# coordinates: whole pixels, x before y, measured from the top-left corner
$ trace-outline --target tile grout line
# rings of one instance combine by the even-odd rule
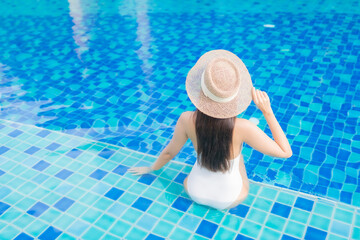
[[[79,216],[74,216],[71,214],[63,212],[60,209],[60,213],[66,214],[75,217],[76,220],[84,221],[86,223],[88,223],[88,222],[80,218],[83,214]],[[28,198],[34,200],[39,200],[36,202],[44,202],[43,199],[48,196],[48,194],[41,199],[33,199],[30,195],[33,191],[28,194],[26,194]],[[61,216],[58,216],[58,217],[54,219],[54,221],[49,223],[41,218],[34,218],[36,219],[34,220],[39,219],[47,224],[48,224],[53,227],[53,223]],[[57,194],[62,197],[67,197],[67,196],[61,193],[56,192],[55,190],[56,189],[52,190],[49,189],[49,193],[53,193]],[[98,228],[95,224],[95,220],[94,222],[89,224],[89,227],[88,227],[84,230],[84,234],[86,229],[90,229],[88,228],[92,226]],[[63,232],[64,232],[71,235],[73,234],[66,231],[71,227],[69,224],[69,226],[65,228]],[[81,204],[90,208],[94,206],[93,205],[89,205],[81,202]],[[49,175],[50,177],[54,177],[53,176],[48,174],[48,173],[39,172],[39,174]],[[80,185],[76,186],[72,184],[73,186],[83,190],[83,189]],[[105,212],[95,219],[97,220],[107,212],[103,211]],[[16,202],[16,204],[12,204],[11,203],[12,207],[19,208],[15,205],[19,202]],[[53,208],[55,203],[51,205],[45,204],[49,206],[49,208]],[[103,196],[96,192],[90,192],[96,195]],[[18,192],[17,188],[13,188],[13,192]],[[84,191],[83,197],[86,193],[88,193],[91,191]],[[14,221],[19,218],[20,216],[18,218],[14,219]],[[113,204],[112,202],[112,206],[115,202],[115,200]],[[19,177],[22,178],[24,177]]]
[[[323,199],[330,202],[335,202],[335,207],[337,207],[340,205],[347,206],[348,208],[347,204],[346,204],[339,202],[332,201],[328,199],[319,197],[304,193],[291,190],[289,191],[289,189],[283,188],[276,186],[271,186],[267,184],[256,182],[255,182],[251,180],[249,181],[253,183],[264,187],[269,187],[278,190],[277,196],[281,191],[287,192],[286,191],[291,192],[295,192],[297,194],[293,194],[297,196],[302,195],[307,196],[311,198],[315,198],[315,202],[319,201],[317,200],[319,199]],[[131,152],[142,155],[146,155],[154,158],[156,157],[149,154],[144,154],[140,152],[131,149],[127,149],[127,148],[114,145],[117,148],[124,149],[122,150],[128,151],[130,150]],[[180,165],[187,166],[191,166],[190,164],[182,163],[178,162],[174,160],[173,162],[176,164],[180,163]],[[354,213],[353,217],[352,222],[350,226],[354,227],[354,220],[356,215]],[[309,223],[312,215],[312,211],[309,216],[309,218],[306,225],[309,226]],[[94,145],[100,141],[90,141],[91,142],[93,146]],[[83,140],[89,141],[89,140],[85,138],[74,136],[77,137]],[[73,135],[71,135],[63,133],[64,135],[73,137]],[[54,132],[58,133],[55,131],[46,129],[45,130]],[[351,208],[355,208],[355,211],[357,208],[351,205],[350,206]],[[351,229],[349,234],[351,238],[352,229]],[[105,143],[106,146],[107,145],[113,145],[111,144]],[[117,164],[118,164],[118,162],[114,161],[111,161]],[[149,186],[143,191],[150,188],[150,186]],[[263,225],[262,232],[265,227]],[[182,169],[178,171],[182,172],[183,168]],[[38,141],[37,142],[41,142],[41,139]],[[334,213],[336,209],[337,208],[334,208]],[[43,128],[37,127],[35,127],[41,129]],[[35,133],[32,135],[36,135]],[[205,215],[203,218],[205,219]],[[100,142],[103,144],[105,144],[104,143]],[[28,167],[30,166],[25,165]],[[269,216],[268,214],[267,219]],[[220,225],[220,222],[219,224],[216,225]],[[70,145],[69,148],[71,148]],[[285,230],[281,231],[284,232],[284,231]],[[187,230],[189,229],[184,229]]]
[[[262,234],[264,230],[267,226],[266,227],[265,222],[269,219],[271,214],[272,214],[271,211],[271,210],[269,210],[269,211],[264,221],[264,225],[263,223],[262,227],[260,231],[260,233],[257,238],[258,239],[260,239],[261,236],[261,232]],[[274,196],[274,201],[272,203],[270,208],[271,209],[272,209],[276,201],[275,201],[280,193],[280,191],[277,191],[275,198]],[[284,225],[283,229],[284,228],[280,233],[282,233],[283,232],[285,228],[285,223]],[[277,230],[270,228],[268,229],[276,230],[274,231],[278,232]],[[288,221],[288,220],[289,219],[285,220]],[[259,197],[259,194],[258,195]]]
[[[48,176],[49,177],[54,177],[45,172],[39,172],[39,174],[43,174]],[[83,189],[82,187],[78,185],[74,185],[71,183],[74,187],[78,187],[79,189]],[[105,212],[95,220],[98,220],[102,215],[107,214],[107,212]],[[24,165],[24,164],[20,162],[19,164],[30,168],[30,166]],[[90,177],[86,175],[81,174],[83,173],[77,173],[85,177]],[[83,221],[80,217],[76,217],[77,220]],[[50,192],[58,193],[55,190],[50,190]],[[83,163],[82,162],[76,159],[73,159],[77,162]],[[50,164],[53,164],[51,165],[58,166],[55,162]],[[163,191],[161,192],[166,192],[166,190],[164,189],[158,189]],[[94,194],[96,195],[103,196],[96,192]],[[151,188],[150,187],[148,184],[147,187],[144,191],[147,189]],[[65,232],[67,232],[66,230],[70,228],[70,226],[68,226],[65,230]],[[136,227],[140,227],[139,228],[147,231],[147,230],[139,226]],[[164,221],[170,223],[171,225],[171,222],[166,221],[168,220],[163,219]],[[92,224],[89,225],[92,226],[97,227],[96,225]],[[135,179],[132,185],[136,184],[136,183]],[[96,157],[96,154],[91,154],[94,155],[93,158]],[[130,156],[126,156],[124,160]],[[159,178],[163,178],[164,177],[158,176]],[[85,206],[89,206],[85,203],[84,202]],[[39,160],[39,159],[36,155],[35,157]],[[105,233],[109,232],[110,231],[105,231]],[[145,212],[141,215],[143,215],[147,212]],[[123,221],[127,222],[129,221],[125,220]],[[21,154],[19,151],[18,155]],[[116,162],[112,160],[111,160],[109,161]],[[59,195],[66,196],[62,194],[61,194]],[[10,169],[8,170],[10,170],[14,168],[14,167]],[[182,167],[182,171],[183,169],[185,167]],[[128,178],[124,176],[127,180]],[[87,192],[85,190],[85,192],[83,195]],[[183,228],[185,229],[183,230],[189,230],[187,229]],[[170,167],[171,170],[171,166],[167,166]],[[128,180],[132,180],[134,179],[130,179]],[[157,189],[159,188],[153,187]],[[130,206],[126,208],[128,209]],[[8,157],[5,158],[9,159]],[[16,189],[13,190],[17,191]],[[138,221],[141,219],[137,220]],[[180,227],[182,228],[181,225]],[[70,146],[69,148],[71,148]],[[171,181],[170,179],[169,181]],[[92,191],[91,193],[93,193]],[[82,202],[81,204],[83,204]],[[89,207],[91,207],[90,205]],[[85,235],[85,232],[84,233]]]
[[[92,222],[94,223],[89,223],[89,227],[85,228],[88,229],[92,227],[100,228],[94,224],[96,221]],[[83,220],[80,216],[73,216],[78,220],[83,221],[87,224],[88,222]],[[73,235],[67,231],[71,226],[69,224],[69,226],[65,228],[63,232],[64,232],[71,235]],[[109,212],[105,211],[99,217],[94,220],[100,219],[102,215],[109,214],[107,213]],[[99,196],[103,197],[104,196],[96,192],[90,192],[88,193],[92,193]],[[89,205],[85,203],[80,203],[85,205],[83,206],[88,206],[89,208],[93,207],[93,205]],[[46,221],[40,218],[41,220],[47,224],[53,225],[53,223],[49,223]],[[49,176],[51,177],[53,176],[46,173],[39,172],[39,174],[41,173]],[[52,192],[58,194],[58,193],[54,190],[50,190],[50,194]],[[107,230],[103,232],[106,233],[110,233],[112,236],[113,234]],[[142,226],[136,226],[138,227],[146,231],[148,231],[147,230],[141,227]],[[26,195],[29,195],[29,199],[35,200],[37,200],[32,198],[29,194]],[[120,219],[122,220],[131,224],[132,223],[126,220],[122,219]],[[80,186],[75,186],[74,184],[74,186],[79,188],[80,189],[84,189]],[[128,209],[132,206],[128,205],[130,206],[123,205],[126,206],[127,208],[125,209]],[[65,197],[67,197],[65,195],[61,194],[58,195]],[[18,192],[16,187],[16,189],[12,189],[16,192]],[[115,201],[111,204],[113,205],[117,202]],[[110,229],[114,224],[114,223],[108,228]],[[122,214],[117,217],[119,218],[124,214]],[[56,221],[60,216],[53,220]],[[83,196],[87,193],[85,190],[85,193],[81,196]],[[49,205],[49,207],[53,207],[53,205]],[[131,185],[136,184],[136,180],[135,182]],[[143,212],[142,216],[143,215],[147,212]],[[43,202],[41,198],[39,201]],[[164,221],[168,222],[167,220],[163,219]],[[123,204],[121,201],[119,204]],[[70,214],[68,215],[72,216],[74,215]],[[84,231],[82,235],[86,233]],[[87,178],[88,176],[83,175]],[[16,206],[12,204],[12,206],[14,206],[15,207]],[[165,192],[165,189],[162,191]],[[13,220],[15,221],[17,218]],[[22,163],[19,164],[23,165]],[[150,187],[149,185],[148,188]],[[82,213],[81,216],[83,215]]]
[[[87,141],[90,143],[97,143],[106,144],[115,147],[119,148],[135,153],[143,155],[154,158],[158,158],[156,156],[146,153],[144,153],[124,147],[116,145],[110,143],[106,143],[96,140],[92,140],[87,138],[69,134],[62,132],[39,127],[28,124],[20,123],[4,119],[0,119],[0,121],[5,121],[11,123],[22,125],[29,127],[34,127],[39,129],[62,134],[69,137],[73,137]],[[296,191],[288,188],[284,188],[272,185],[254,181],[250,179],[249,178],[249,182],[259,185],[267,187],[273,188],[280,191],[286,191],[306,196],[311,198],[315,198],[324,199],[331,202],[336,204],[338,203],[337,201],[320,196],[313,195],[299,191]],[[189,166],[193,166],[191,164],[180,162],[176,160],[172,160],[178,164]],[[360,210],[360,207],[357,207],[350,204],[344,203],[341,202],[341,204],[355,208],[359,208]]]

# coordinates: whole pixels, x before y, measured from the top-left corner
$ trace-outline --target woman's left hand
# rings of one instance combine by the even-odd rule
[[[154,170],[150,167],[133,167],[127,170],[132,173],[134,175],[141,175],[150,173]]]

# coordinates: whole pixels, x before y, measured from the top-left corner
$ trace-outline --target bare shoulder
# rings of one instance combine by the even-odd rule
[[[187,111],[185,112],[184,112],[180,115],[179,120],[180,121],[184,122],[182,123],[188,123],[186,124],[190,123],[193,118],[194,112],[192,111]]]
[[[236,134],[240,137],[242,141],[244,141],[247,134],[248,134],[257,127],[254,123],[246,119],[240,118],[236,118],[235,128]]]
[[[250,121],[246,119],[240,118],[236,118],[236,122],[235,125],[237,129],[242,130],[247,129],[247,128],[256,126],[255,124]]]

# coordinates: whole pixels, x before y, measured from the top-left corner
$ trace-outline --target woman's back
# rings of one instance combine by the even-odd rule
[[[242,136],[241,127],[245,125],[248,120],[244,119],[236,118],[234,127],[231,148],[232,146],[232,153],[233,153],[230,159],[233,159],[241,153],[241,148],[243,141],[242,142],[243,137]],[[192,112],[191,111],[187,112],[184,112],[183,115],[185,123],[185,130],[187,135],[191,141],[194,147],[194,150],[197,152],[198,147],[196,131],[195,125],[196,117],[196,112]]]
[[[226,209],[243,200],[247,195],[249,188],[249,184],[241,152],[242,148],[242,136],[241,127],[248,121],[244,119],[235,118],[235,122],[233,130],[232,139],[230,142],[232,153],[230,159],[226,159],[229,163],[229,168],[226,172],[220,171],[212,171],[205,167],[200,165],[199,160],[201,159],[197,159],[188,177],[185,179],[184,184],[186,190],[189,196],[198,203],[210,206],[219,209]],[[198,145],[198,139],[196,131],[196,120],[197,112],[185,112],[183,115],[186,134],[192,142],[195,150],[197,153]]]

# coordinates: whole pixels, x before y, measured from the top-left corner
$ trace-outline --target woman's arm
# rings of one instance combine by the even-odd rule
[[[144,174],[149,172],[153,170],[157,170],[161,168],[173,158],[177,155],[186,142],[188,138],[186,131],[187,114],[186,113],[182,113],[177,122],[172,139],[171,140],[167,146],[163,150],[155,162],[151,167],[134,167],[129,169],[128,171],[133,173],[135,175]]]
[[[241,122],[241,128],[244,134],[242,134],[244,137],[243,141],[256,150],[261,152],[264,154],[276,157],[288,158],[292,156],[292,151],[288,141],[271,108],[270,101],[268,95],[264,92],[257,90],[253,87],[252,93],[254,102],[263,113],[266,120],[272,133],[274,140],[273,140],[268,136],[258,127],[254,124],[246,120]]]
[[[164,165],[177,155],[186,142],[188,138],[187,134],[186,133],[186,120],[185,113],[183,113],[179,118],[175,127],[174,134],[170,142],[169,143],[161,153],[156,161],[152,166],[153,170],[157,170],[164,166]]]

